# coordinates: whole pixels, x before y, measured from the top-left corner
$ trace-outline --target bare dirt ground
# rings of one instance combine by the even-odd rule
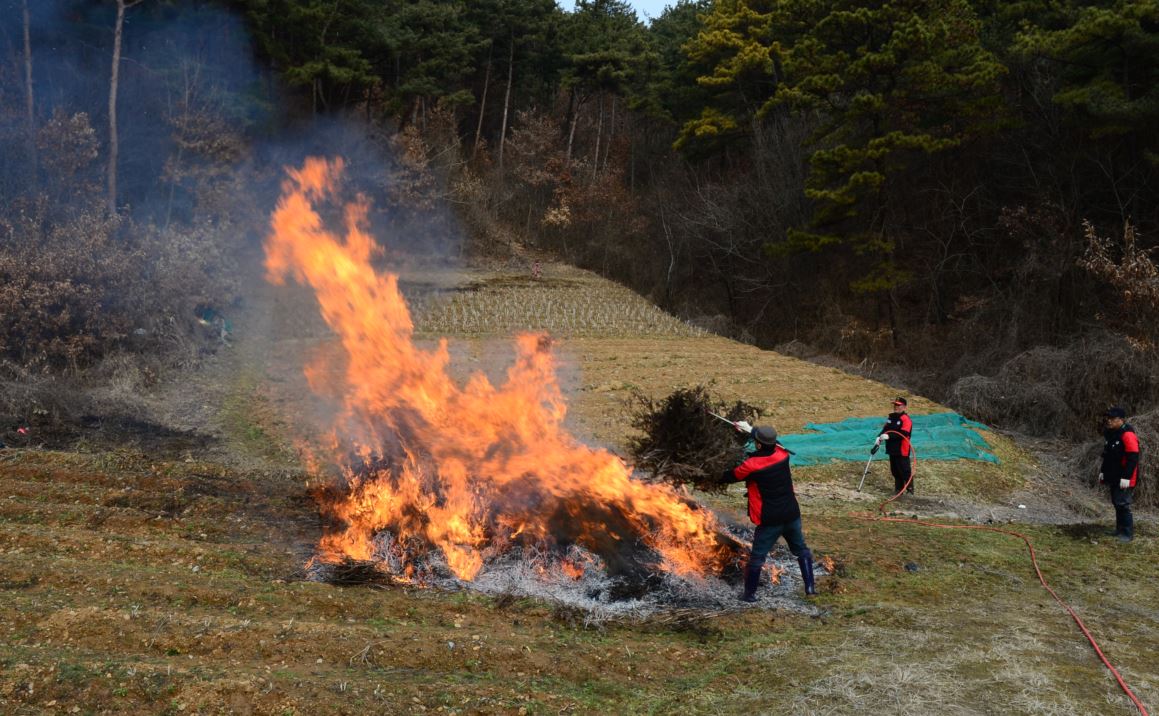
[[[309,295],[297,287],[272,287],[255,278],[245,305],[234,317],[234,342],[197,371],[156,390],[149,422],[206,435],[201,446],[154,440],[117,449],[79,451],[11,450],[0,455],[0,713],[257,713],[817,713],[1079,714],[1133,711],[1074,626],[1034,581],[1022,544],[1001,535],[893,525],[863,520],[886,495],[888,476],[874,472],[862,493],[854,491],[862,465],[834,465],[795,471],[811,547],[834,560],[834,576],[823,578],[813,617],[764,609],[658,615],[642,620],[593,624],[584,613],[545,602],[439,590],[342,588],[302,580],[302,568],[319,530],[295,444],[317,434],[328,406],[308,396],[300,371],[304,357],[332,348]],[[813,422],[885,413],[896,388],[715,337],[667,317],[624,289],[568,267],[551,265],[536,279],[526,268],[429,269],[404,273],[404,288],[416,301],[421,339],[451,335],[456,372],[499,375],[511,353],[507,334],[514,329],[548,330],[556,337],[563,383],[571,398],[569,423],[579,436],[620,452],[628,429],[624,401],[633,389],[661,398],[676,388],[706,383],[717,395],[761,405],[783,433]],[[920,494],[895,503],[897,512],[987,525],[1015,523],[1034,540],[1049,579],[1080,613],[1145,703],[1158,704],[1159,598],[1154,592],[1155,524],[1145,519],[1135,544],[1122,545],[1101,536],[1110,508],[1078,481],[1049,474],[1010,437],[986,435],[1003,462],[919,464]],[[742,495],[702,496],[731,519],[743,519]],[[944,409],[912,395],[913,413]]]

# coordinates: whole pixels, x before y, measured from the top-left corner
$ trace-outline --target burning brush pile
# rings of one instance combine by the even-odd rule
[[[714,515],[670,487],[633,480],[629,467],[609,452],[582,445],[562,427],[566,405],[557,381],[550,339],[540,334],[516,337],[516,355],[501,385],[478,373],[461,386],[448,377],[449,352],[445,339],[429,351],[414,345],[412,320],[395,275],[376,271],[371,262],[383,252],[367,232],[367,203],[361,199],[344,207],[341,232],[331,230],[323,219],[338,203],[343,162],[309,159],[301,169],[289,170],[265,246],[268,278],[277,284],[292,279],[314,289],[322,314],[343,347],[340,366],[321,358],[305,369],[311,388],[341,405],[330,436],[329,452],[312,454],[317,473],[333,477],[314,490],[325,528],[308,571],[314,578],[340,583],[380,582],[469,587],[485,591],[549,596],[581,607],[645,601],[707,605],[734,597],[745,545],[723,530]]]

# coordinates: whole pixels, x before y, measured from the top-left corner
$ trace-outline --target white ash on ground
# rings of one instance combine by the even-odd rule
[[[780,544],[768,557],[757,603],[750,605],[740,601],[741,584],[715,576],[683,576],[663,571],[644,571],[631,575],[609,576],[600,557],[574,544],[565,551],[517,547],[489,561],[473,581],[461,580],[452,575],[437,552],[429,553],[423,565],[412,565],[409,573],[388,554],[379,562],[312,563],[306,570],[306,579],[344,586],[365,586],[416,585],[449,591],[467,590],[496,596],[537,599],[584,612],[586,622],[594,623],[623,618],[643,618],[676,610],[723,612],[749,607],[816,615],[820,610],[806,599],[796,558]],[[815,562],[815,574],[820,577],[829,576],[821,564]],[[392,543],[388,535],[383,535],[383,545]]]

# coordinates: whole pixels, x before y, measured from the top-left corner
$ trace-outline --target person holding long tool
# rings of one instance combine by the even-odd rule
[[[1116,527],[1112,535],[1124,542],[1133,541],[1133,518],[1131,507],[1133,492],[1139,477],[1140,446],[1134,428],[1126,422],[1126,410],[1118,406],[1107,409],[1105,416],[1104,447],[1099,482],[1109,486],[1111,500],[1116,512]]]
[[[738,466],[724,472],[722,482],[746,481],[749,517],[756,526],[749,558],[745,568],[743,602],[757,602],[756,592],[760,582],[762,569],[768,554],[778,539],[784,537],[791,553],[797,556],[806,595],[816,595],[812,555],[806,544],[802,529],[801,511],[794,493],[789,462],[791,453],[777,442],[777,432],[772,426],[759,426],[752,428],[745,420],[733,424],[738,431],[750,433],[756,450],[746,453],[746,459]]]
[[[912,421],[906,412],[908,404],[906,398],[898,396],[892,403],[893,410],[889,415],[870,452],[875,453],[884,440],[886,447],[886,452],[890,460],[890,468],[895,484],[894,491],[899,494],[904,488],[909,495],[915,493],[912,478],[911,451],[910,439],[912,432]]]

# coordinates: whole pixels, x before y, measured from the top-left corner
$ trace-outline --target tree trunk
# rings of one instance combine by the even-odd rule
[[[895,296],[892,288],[886,294],[886,298],[887,314],[890,328],[891,346],[896,350],[899,344],[899,333],[895,310],[894,311]]]
[[[636,142],[633,138],[633,133],[636,128],[630,115],[629,114],[628,124],[629,140],[628,144],[629,154],[629,191],[633,194],[635,191],[636,157],[635,146]],[[644,120],[645,132],[646,137],[647,120]]]
[[[320,81],[320,79],[316,79],[315,81],[318,89],[318,95],[317,93],[318,100],[323,112],[328,112],[330,107],[329,101],[327,98],[327,93]]]
[[[672,299],[672,278],[676,267],[677,257],[675,246],[671,229],[667,221],[664,201],[660,200],[660,211],[661,223],[665,239],[668,247],[669,255],[669,261],[665,279],[664,298],[664,303],[663,308],[669,311],[673,310]]]
[[[575,102],[576,96],[574,89],[569,92],[569,107],[568,111],[569,115],[568,126],[569,124],[566,154],[566,164],[569,165],[572,157],[574,136],[578,117],[579,109]]]
[[[175,199],[175,193],[177,186],[177,180],[175,175],[171,183],[167,202],[165,219],[163,228],[168,229],[170,225],[173,206]],[[178,145],[176,157],[174,164],[176,171],[180,172],[180,167],[183,156],[183,150],[184,148],[183,143]]]
[[[492,65],[493,45],[489,49],[488,59],[485,70],[484,86],[480,103],[479,116],[474,141],[471,158],[474,159],[478,151],[485,114]]]
[[[606,172],[615,131],[616,113],[617,104],[615,95],[612,96],[611,115],[609,125],[609,132],[604,153],[604,159],[603,161],[604,169]]]
[[[599,98],[599,108],[597,126],[597,132],[592,173],[593,179],[598,175],[600,162],[600,153],[604,111],[604,98],[602,93]]]
[[[109,97],[109,149],[107,179],[107,207],[110,214],[116,214],[117,184],[117,166],[119,149],[117,127],[117,98],[119,78],[119,67],[122,43],[124,17],[128,5],[126,0],[117,0],[117,12],[115,24],[114,40]]]
[[[33,70],[33,61],[30,38],[30,15],[28,5],[28,0],[22,0],[24,59],[28,143],[31,160],[31,176],[35,187],[38,170],[38,162],[36,142],[36,128],[34,108]]]
[[[503,168],[505,142],[508,122],[508,115],[513,77],[514,39],[512,33],[511,38],[509,54],[509,68],[506,86],[498,157],[498,166],[501,173]]]

